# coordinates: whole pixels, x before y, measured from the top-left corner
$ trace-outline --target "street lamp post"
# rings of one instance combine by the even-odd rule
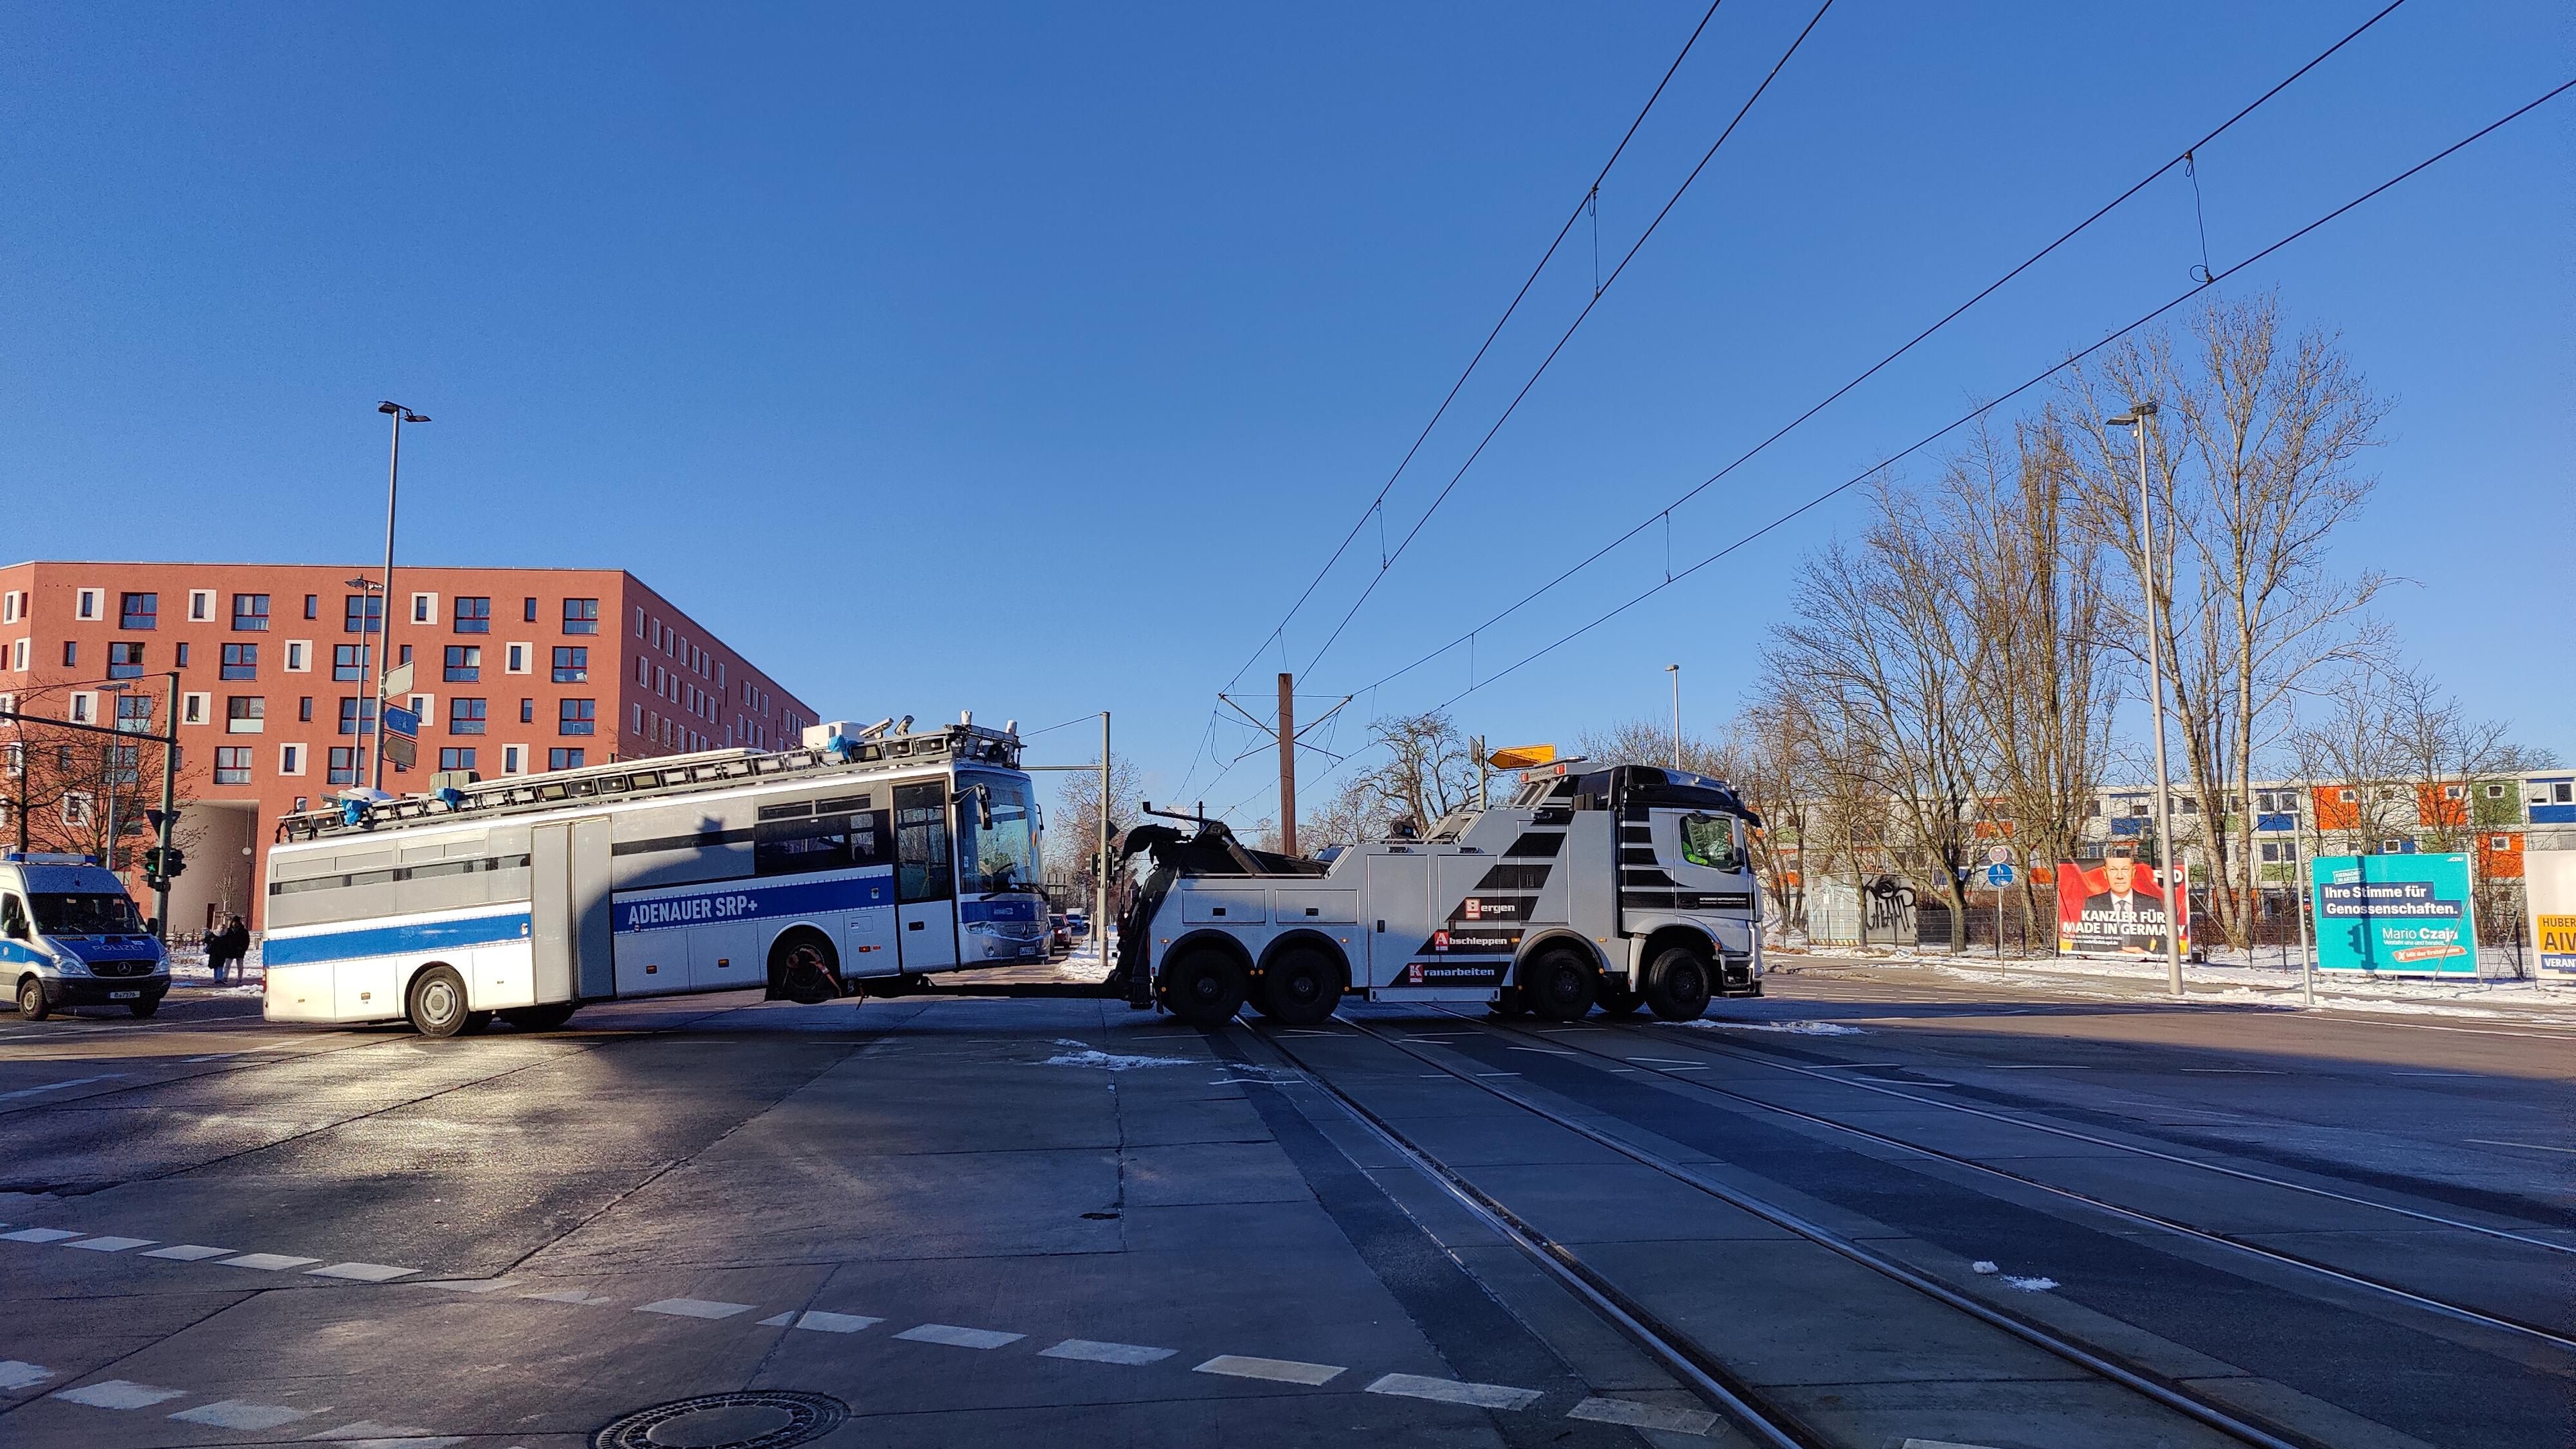
[[[1680,678],[1680,666],[1676,663],[1666,665],[1666,671],[1671,677],[1672,683],[1674,740],[1673,745],[1673,768],[1677,773],[1683,769],[1683,756],[1679,684]]]
[[[392,587],[400,437],[402,426],[407,423],[425,423],[432,420],[393,402],[383,400],[376,410],[392,418],[392,435],[389,468],[382,611],[376,665],[376,751],[371,782],[375,789],[382,791],[384,764],[383,718],[387,695],[385,685],[392,667],[391,625],[395,610],[395,596]]]
[[[2170,993],[2180,999],[2184,990],[2178,928],[2188,901],[2178,899],[2188,887],[2177,864],[2178,852],[2172,825],[2169,772],[2166,748],[2164,696],[2161,658],[2162,594],[2152,519],[2145,431],[2147,420],[2158,412],[2155,401],[2135,402],[2127,413],[2107,419],[2108,425],[2133,427],[2137,446],[2142,545],[2141,566],[2146,596],[2153,730],[2157,788],[2158,834],[2164,886],[2165,920],[2164,927]]]

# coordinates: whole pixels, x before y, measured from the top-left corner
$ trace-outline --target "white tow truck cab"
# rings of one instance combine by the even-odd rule
[[[24,1019],[40,1020],[66,1005],[123,1004],[137,1017],[152,1016],[172,984],[166,951],[146,926],[117,876],[88,855],[13,852],[0,856],[0,970]]]
[[[1329,860],[1304,860],[1245,849],[1220,823],[1189,817],[1195,833],[1150,826],[1129,832],[1128,852],[1151,851],[1154,865],[1124,925],[1123,967],[1151,971],[1157,1001],[1190,1021],[1220,1022],[1244,1005],[1294,1024],[1326,1020],[1347,992],[1375,1001],[1488,1002],[1498,1011],[1576,1020],[1597,1006],[1620,1015],[1648,1006],[1663,1019],[1697,1018],[1714,995],[1761,993],[1760,890],[1750,866],[1746,833],[1760,823],[1723,780],[1646,765],[1593,765],[1539,748],[1496,755],[1497,764],[1539,758],[1504,805],[1456,810],[1426,830],[1329,852]]]

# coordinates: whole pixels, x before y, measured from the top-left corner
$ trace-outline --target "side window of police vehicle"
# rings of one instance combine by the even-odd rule
[[[800,874],[887,863],[892,858],[885,811],[856,811],[804,817],[760,820],[754,830],[754,873],[761,876]]]
[[[1684,860],[1690,864],[1710,869],[1733,872],[1741,867],[1741,861],[1736,846],[1733,818],[1720,815],[1692,814],[1681,817],[1677,824]]]
[[[20,897],[13,895],[0,896],[0,937],[13,940],[24,940],[30,937],[29,921],[25,906]]]

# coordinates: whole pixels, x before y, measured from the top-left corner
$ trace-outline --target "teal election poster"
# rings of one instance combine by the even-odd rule
[[[2468,858],[2465,854],[2388,854],[2352,857],[2326,857],[2313,860],[2319,970],[2443,976],[2475,976],[2477,965]]]

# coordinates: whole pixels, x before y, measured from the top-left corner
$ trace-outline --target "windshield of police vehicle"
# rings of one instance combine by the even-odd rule
[[[991,826],[984,828],[981,812],[972,799],[961,799],[957,812],[959,839],[959,879],[962,892],[977,893],[1035,889],[1038,883],[1038,839],[1037,814],[1030,783],[1024,778],[978,775],[960,779],[961,790],[980,789],[988,793]]]
[[[31,892],[31,900],[38,927],[44,934],[56,936],[139,934],[143,928],[137,910],[123,893],[93,892],[46,893]]]

